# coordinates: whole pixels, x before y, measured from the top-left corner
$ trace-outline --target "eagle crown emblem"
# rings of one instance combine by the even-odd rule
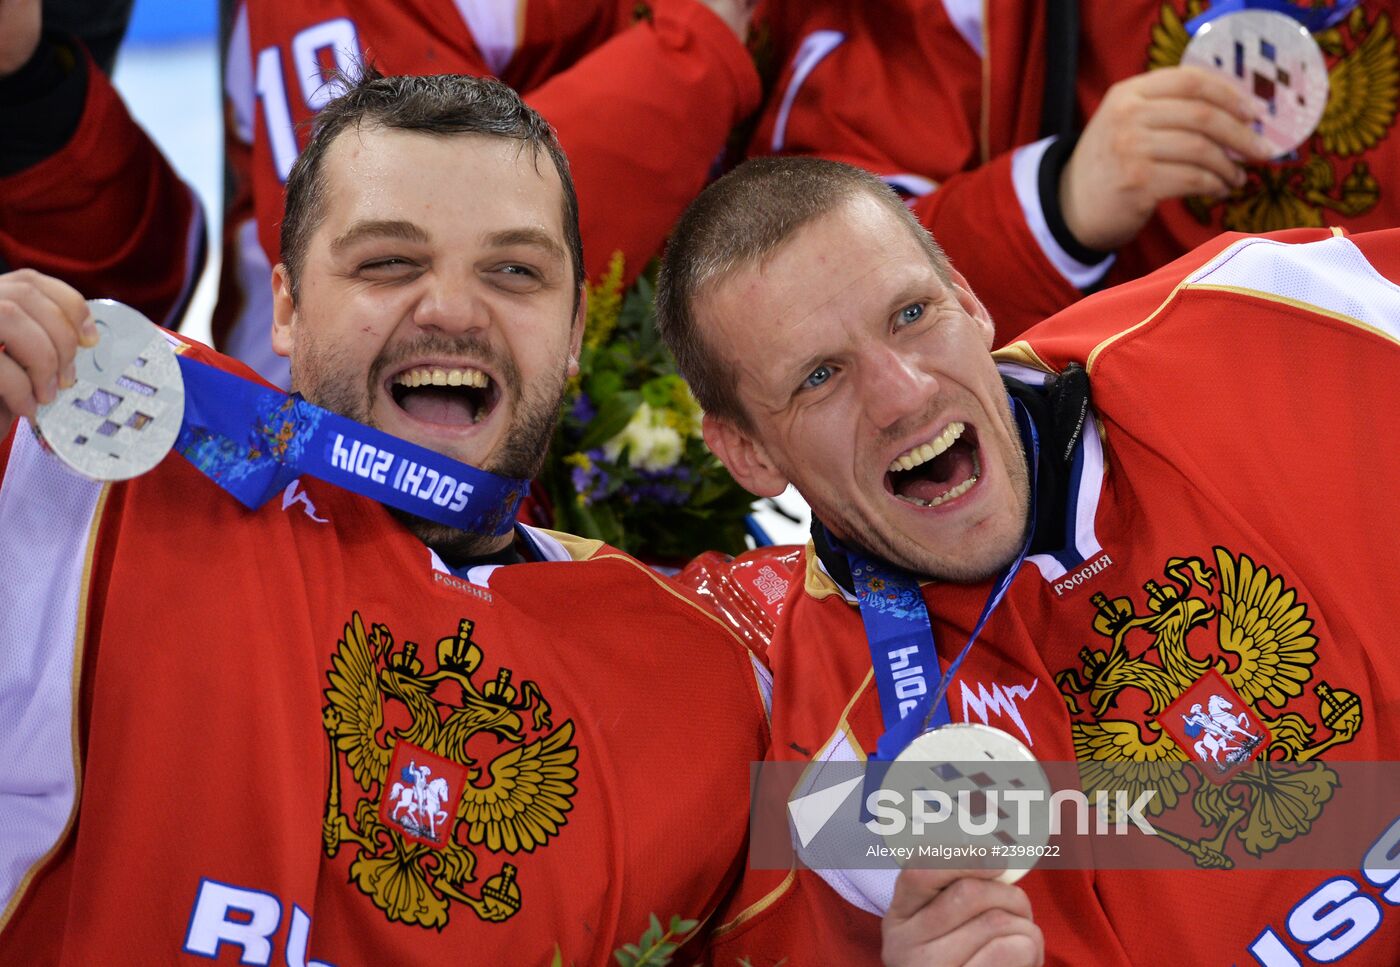
[[[1079,665],[1054,676],[1071,717],[1072,736],[1085,790],[1127,790],[1130,799],[1149,789],[1157,793],[1147,809],[1158,817],[1188,796],[1206,835],[1192,837],[1155,824],[1160,839],[1186,852],[1199,867],[1233,867],[1228,845],[1235,839],[1255,858],[1307,832],[1332,794],[1338,776],[1317,758],[1328,748],[1351,741],[1364,721],[1359,696],[1320,680],[1312,686],[1321,723],[1331,733],[1318,739],[1319,724],[1295,709],[1313,675],[1318,642],[1307,606],[1281,577],[1247,557],[1216,547],[1214,570],[1199,558],[1170,558],[1163,571],[1166,581],[1145,581],[1145,611],[1139,612],[1130,598],[1094,594],[1092,629],[1108,642],[1106,649],[1085,645],[1078,651]],[[1184,745],[1170,735],[1170,707],[1214,681],[1221,685],[1177,715],[1195,742]],[[1215,648],[1202,650],[1196,639],[1215,622]],[[1195,751],[1199,777],[1183,768]],[[1262,758],[1241,769],[1257,749]],[[1128,712],[1128,717],[1109,717],[1116,708]],[[1213,765],[1222,782],[1209,781]],[[1239,698],[1239,707],[1224,694],[1229,691]]]
[[[330,746],[332,763],[323,826],[323,843],[328,858],[351,848],[350,880],[392,921],[440,929],[448,925],[454,905],[464,905],[482,920],[499,923],[517,914],[523,901],[520,858],[548,845],[564,828],[576,794],[577,756],[571,719],[555,726],[549,705],[534,680],[512,684],[512,670],[503,666],[481,689],[473,681],[485,658],[470,619],[461,619],[455,633],[437,640],[435,670],[426,670],[417,644],[410,640],[397,647],[390,629],[379,623],[367,629],[358,611],[345,626],[327,673],[322,719]],[[473,893],[480,862],[492,853],[511,857]]]
[[[1394,124],[1400,92],[1400,59],[1389,13],[1379,10],[1371,21],[1359,4],[1342,23],[1314,35],[1328,63],[1329,99],[1315,133],[1292,156],[1269,163],[1248,165],[1246,182],[1222,198],[1202,196],[1183,199],[1185,207],[1200,224],[1210,226],[1219,218],[1218,229],[1258,233],[1296,227],[1323,227],[1328,211],[1347,219],[1370,212],[1380,200],[1381,187],[1364,155],[1388,137]],[[1190,39],[1184,24],[1206,8],[1205,0],[1188,0],[1183,11],[1171,0],[1162,4],[1159,22],[1152,27],[1148,69],[1178,66]]]

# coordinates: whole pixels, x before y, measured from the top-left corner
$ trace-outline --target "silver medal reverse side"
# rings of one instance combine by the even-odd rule
[[[1282,13],[1264,10],[1244,10],[1221,16],[1202,25],[1188,45],[1181,61],[1182,65],[1202,67],[1229,78],[1241,92],[1251,97],[1257,115],[1256,131],[1275,148],[1275,159],[1291,153],[1313,134],[1324,113],[1329,93],[1329,79],[1323,55],[1315,39],[1298,21]]]
[[[182,425],[185,398],[184,383],[175,352],[158,328],[134,308],[109,300],[90,300],[88,304],[97,322],[99,341],[94,347],[80,348],[75,357],[76,383],[59,393],[52,403],[39,407],[34,426],[43,443],[66,465],[89,479],[116,481],[135,477],[157,466],[173,446]]]
[[[997,728],[973,723],[947,725],[919,735],[890,765],[881,788],[895,794],[898,802],[912,804],[917,794],[930,801],[925,813],[938,815],[920,829],[912,819],[897,831],[884,835],[888,846],[913,850],[913,857],[942,855],[941,866],[959,866],[958,851],[975,858],[960,864],[967,867],[1007,865],[998,880],[1014,884],[1034,865],[1034,851],[1045,846],[1049,838],[1048,811],[1043,807],[1050,794],[1050,784],[1034,755],[1020,740]],[[1024,826],[1021,809],[1008,805],[1004,793],[1014,790],[1019,794],[1036,788],[1040,794],[1039,807],[1026,810]],[[903,807],[909,815],[913,805]]]

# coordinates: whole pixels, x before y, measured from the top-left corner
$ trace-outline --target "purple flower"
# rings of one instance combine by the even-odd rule
[[[572,469],[571,477],[574,488],[577,493],[586,494],[591,488],[593,481],[597,474],[595,469],[585,469],[581,467],[576,467]]]
[[[598,412],[585,392],[580,392],[573,403],[570,413],[572,418],[581,424],[588,424]]]

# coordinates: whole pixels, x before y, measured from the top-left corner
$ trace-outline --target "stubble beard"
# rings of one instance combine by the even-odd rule
[[[533,393],[523,386],[515,362],[471,340],[452,340],[439,337],[414,344],[412,351],[421,354],[464,355],[466,349],[487,357],[505,378],[505,394],[513,412],[512,421],[496,451],[478,468],[505,478],[532,480],[542,469],[559,415],[565,390],[567,362],[562,362],[554,379],[538,381],[545,389]],[[302,340],[292,361],[292,387],[310,402],[341,415],[382,430],[371,417],[370,403],[385,371],[410,354],[402,350],[374,361],[364,387],[358,392],[352,381],[333,378],[334,373],[347,371],[342,350]],[[449,564],[498,552],[511,542],[510,534],[495,536],[461,530],[385,505],[390,514]]]

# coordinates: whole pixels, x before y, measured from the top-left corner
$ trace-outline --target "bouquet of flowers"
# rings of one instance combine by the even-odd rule
[[[746,520],[754,498],[736,484],[702,441],[700,410],[656,331],[653,303],[655,262],[624,295],[622,290],[623,262],[619,252],[598,284],[589,286],[586,327],[578,377],[569,382],[562,415],[541,480],[552,500],[556,528],[583,536],[600,539],[656,564],[681,564],[705,550],[716,549],[735,555],[745,549]]]

